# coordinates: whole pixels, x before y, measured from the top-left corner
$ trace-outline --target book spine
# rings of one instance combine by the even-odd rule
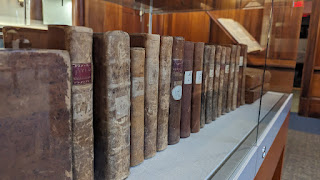
[[[200,42],[196,42],[194,46],[194,54],[193,73],[193,81],[192,100],[192,106],[191,111],[192,109],[191,117],[192,115],[191,124],[191,131],[192,133],[196,133],[200,131],[200,123],[201,103],[201,98],[202,78],[203,63],[204,47],[204,43]]]
[[[178,143],[180,140],[180,128],[181,106],[182,91],[183,71],[183,66],[184,44],[184,38],[180,37],[174,37],[173,40],[172,64],[171,79],[171,83],[170,87],[171,91],[169,110],[168,134],[168,144],[171,145]]]
[[[208,66],[205,72],[206,73],[208,74],[204,75],[207,77],[207,81],[206,100],[206,106],[205,104],[206,110],[206,124],[208,124],[212,122],[215,118],[213,115],[213,100],[212,102],[213,94],[213,83],[214,73],[215,63],[214,65],[215,57],[215,46],[211,45],[207,45],[205,46],[204,55],[204,60],[205,62]]]
[[[239,45],[240,51],[239,66],[238,82],[238,86],[237,99],[237,108],[240,107],[241,103],[241,97],[242,87],[243,71],[244,61],[244,57],[242,45]]]
[[[183,68],[183,72],[184,76],[183,81],[183,88],[182,92],[183,92],[181,103],[182,103],[181,108],[181,113],[180,132],[180,137],[182,138],[186,138],[190,136],[191,131],[190,127],[191,111],[192,89],[192,82],[193,68],[194,48],[194,44],[193,42],[185,41],[184,47]]]
[[[226,52],[226,47],[222,47],[221,55],[220,70],[220,76],[219,89],[219,93],[218,98],[219,96],[218,103],[218,113],[217,117],[221,116],[222,114],[222,110],[225,103],[224,104],[223,99],[225,99],[226,93],[226,89],[224,88],[224,84],[225,68]]]
[[[233,94],[234,82],[234,78],[235,66],[236,56],[237,46],[235,45],[231,45],[231,54],[229,76],[229,84],[228,93],[227,108],[227,112],[230,112],[232,109]]]
[[[69,52],[72,65],[72,77],[73,81],[72,86],[72,98],[73,120],[73,177],[76,179],[94,179],[93,159],[94,157],[93,148],[94,144],[93,133],[93,98],[92,63],[92,50],[93,34],[92,29],[83,27],[64,26],[65,36],[65,47]]]
[[[241,91],[241,95],[240,104],[243,105],[245,104],[245,84],[246,78],[245,73],[246,75],[247,61],[247,54],[248,46],[246,45],[241,45],[241,50],[243,58],[243,69],[242,74]]]
[[[234,84],[232,105],[232,110],[235,110],[237,107],[238,93],[239,77],[239,64],[240,58],[241,46],[237,45],[236,54],[235,68],[234,77]]]
[[[94,35],[94,57],[95,79],[94,84],[95,90],[94,97],[95,101],[94,105],[95,113],[94,119],[95,133],[95,179],[124,179],[129,175],[130,161],[130,83],[130,39],[128,34],[122,31],[112,31]]]
[[[159,85],[158,90],[159,88],[158,109],[157,134],[157,151],[161,151],[167,148],[168,142],[168,125],[169,111],[170,89],[171,70],[172,58],[172,52],[173,38],[169,36],[161,36],[160,53],[160,58],[159,81]]]
[[[130,121],[131,125],[130,130],[130,166],[136,166],[144,161],[144,78],[145,72],[144,74],[145,58],[145,48],[130,48],[131,64],[130,68],[131,72],[131,96]]]
[[[222,103],[223,101],[222,110],[222,114],[223,114],[227,113],[228,99],[229,80],[230,68],[231,49],[230,47],[226,47],[225,65],[225,69],[224,82],[224,86],[223,88],[225,92],[224,93]]]
[[[219,96],[220,77],[221,64],[222,48],[221,46],[217,46],[217,48],[215,58],[215,65],[214,78],[213,101],[213,115],[215,119],[216,117],[217,119],[218,115],[219,106],[222,106],[218,104]]]
[[[206,104],[207,106],[207,98],[208,92],[207,94],[208,89],[209,77],[210,70],[209,59],[210,54],[209,50],[211,50],[209,46],[207,45],[204,46],[203,59],[203,66],[202,83],[201,101],[201,112],[200,127],[202,128],[204,127],[206,123],[207,111]]]

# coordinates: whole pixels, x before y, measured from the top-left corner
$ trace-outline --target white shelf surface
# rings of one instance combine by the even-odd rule
[[[248,134],[257,124],[259,105],[260,100],[258,100],[252,104],[244,105],[233,111],[223,115],[210,124],[206,124],[204,128],[201,129],[199,133],[191,134],[190,138],[181,139],[179,143],[175,145],[169,145],[167,149],[161,152],[158,152],[155,157],[146,160],[141,164],[130,169],[130,176],[126,179],[130,180],[153,179],[153,180],[180,179],[186,180],[191,179],[204,179],[220,166],[220,165]],[[284,93],[267,92],[262,99],[261,120],[280,99]]]

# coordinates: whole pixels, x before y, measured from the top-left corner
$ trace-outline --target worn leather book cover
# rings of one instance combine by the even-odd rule
[[[183,88],[182,93],[183,91],[181,102],[182,103],[181,107],[181,111],[180,132],[180,137],[182,138],[186,138],[190,136],[191,130],[190,124],[191,116],[191,110],[192,90],[192,79],[193,69],[194,49],[194,43],[189,41],[185,41],[184,47],[183,68],[183,72],[184,76],[183,81]]]
[[[247,56],[248,46],[242,44],[241,47],[241,56],[243,57],[242,72],[241,90],[240,95],[241,96],[240,101],[240,105],[244,105],[245,103],[245,86],[246,78],[245,74],[247,66]]]
[[[225,88],[224,87],[224,81],[225,71],[226,53],[226,47],[222,47],[221,53],[220,70],[220,76],[219,87],[218,104],[218,112],[217,117],[221,116],[222,114],[222,110],[225,103],[223,103],[223,99],[225,99],[227,93]]]
[[[239,77],[239,64],[240,58],[241,46],[237,45],[236,55],[235,64],[234,78],[233,91],[232,108],[232,110],[235,110],[237,108],[238,94]]]
[[[93,139],[93,94],[92,57],[92,41],[93,32],[91,28],[76,26],[49,26],[48,35],[48,49],[59,49],[68,50],[69,52],[72,65],[72,98],[73,120],[73,167],[74,179],[84,179],[82,180],[94,179],[93,158],[94,158],[93,151],[94,140]]]
[[[0,50],[0,96],[1,100],[0,105],[0,160],[1,158],[0,169],[1,179],[73,179],[72,166],[72,120],[71,97],[71,67],[69,55],[66,51],[54,50]]]
[[[94,76],[95,77],[94,86],[94,112],[95,160],[95,179],[124,179],[129,175],[130,161],[130,81],[130,39],[128,33],[121,31],[112,31],[104,33],[94,33],[93,49]]]
[[[245,89],[248,90],[252,89],[261,85],[262,85],[263,79],[263,69],[253,68],[251,68],[247,67],[245,73],[246,73],[245,77],[246,75]],[[270,82],[271,78],[271,74],[269,70],[268,72],[266,69],[265,73],[264,82],[266,83]]]
[[[224,79],[223,88],[225,92],[224,91],[222,102],[222,114],[228,113],[227,112],[227,108],[228,102],[227,104],[228,96],[229,82],[230,66],[231,52],[231,48],[229,47],[224,47],[226,48],[225,63],[225,68]]]
[[[158,110],[157,133],[157,151],[161,151],[167,148],[168,144],[168,127],[169,111],[170,89],[171,70],[172,60],[172,53],[173,37],[169,36],[161,36],[160,51],[160,58],[159,81],[159,89]]]
[[[250,90],[246,90],[245,97],[245,101],[247,104],[251,104],[260,98],[262,85],[259,86],[255,88]],[[269,92],[270,87],[270,83],[264,83],[263,89],[262,93],[265,94],[268,90]]]
[[[144,161],[144,85],[145,67],[144,69],[145,63],[145,50],[146,49],[142,48],[135,47],[130,49],[131,64],[130,68],[131,72],[131,96],[130,120],[131,124],[130,131],[130,166],[136,166]]]
[[[229,76],[229,85],[228,89],[227,104],[227,112],[230,112],[232,109],[233,94],[234,84],[235,65],[237,49],[237,46],[235,45],[230,45],[231,49],[230,63]]]
[[[210,66],[210,56],[211,50],[210,46],[206,45],[204,46],[203,63],[203,71],[202,78],[202,82],[201,105],[201,112],[200,127],[202,128],[204,127],[206,123],[207,112],[207,100],[209,80]],[[213,112],[211,111],[210,111],[211,113]]]
[[[159,71],[159,63],[160,41],[160,36],[155,34],[138,33],[140,34],[130,34],[130,43],[131,47],[141,47],[145,48],[145,55],[146,53],[145,62],[145,112],[144,119],[145,117],[144,127],[145,125],[144,134],[144,153],[145,159],[151,158],[156,154],[157,128],[158,104],[158,93]]]
[[[217,46],[216,50],[215,61],[214,81],[213,96],[213,116],[215,120],[218,116],[219,105],[220,106],[222,105],[218,102],[219,100],[219,96],[220,76],[222,52],[222,46]]]
[[[201,97],[202,79],[203,61],[204,47],[204,43],[200,42],[198,42],[194,44],[194,54],[193,73],[193,81],[192,100],[192,105],[191,112],[192,110],[191,117],[192,117],[191,122],[191,131],[192,133],[196,133],[200,131],[200,123],[201,103]],[[203,122],[204,126],[205,122]]]
[[[169,110],[168,134],[168,144],[170,145],[178,143],[180,140],[180,130],[181,108],[182,89],[183,73],[183,67],[184,45],[184,38],[182,37],[173,37],[173,43],[172,60],[171,81],[171,92]]]

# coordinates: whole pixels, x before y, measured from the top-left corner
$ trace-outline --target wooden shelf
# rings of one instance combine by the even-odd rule
[[[288,60],[274,59],[267,59],[266,65],[268,66],[266,67],[273,67],[284,68],[295,69],[296,65],[296,61],[292,60]],[[248,55],[248,62],[247,60],[248,65],[257,66],[265,66],[265,60],[264,58],[253,55]]]

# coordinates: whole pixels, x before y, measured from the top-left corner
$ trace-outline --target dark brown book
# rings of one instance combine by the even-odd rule
[[[183,86],[182,93],[183,91],[181,102],[182,103],[181,107],[181,111],[180,132],[180,137],[182,138],[186,138],[190,136],[191,130],[190,124],[191,114],[191,110],[192,90],[192,82],[193,68],[194,48],[194,43],[189,41],[185,41],[184,46],[183,68],[183,72],[184,76],[183,81]]]
[[[222,114],[223,114],[227,113],[227,109],[228,101],[227,103],[228,97],[229,82],[230,66],[231,53],[231,49],[230,47],[226,47],[226,51],[225,64],[225,69],[224,82],[224,86],[223,88],[225,91],[222,102]]]
[[[94,144],[93,133],[93,98],[92,53],[92,41],[93,32],[91,28],[76,26],[56,26],[48,26],[48,49],[55,49],[68,50],[72,66],[72,98],[73,120],[73,178],[86,180],[90,179],[94,179],[93,156],[94,158],[93,148]]]
[[[235,63],[236,59],[237,47],[236,45],[230,45],[231,49],[230,63],[229,78],[228,97],[227,95],[227,112],[230,112],[232,109],[233,93],[234,85]]]
[[[194,54],[193,73],[193,81],[192,100],[192,107],[191,112],[192,110],[191,117],[192,115],[191,124],[191,131],[192,133],[196,133],[200,131],[200,123],[201,103],[201,97],[202,79],[203,61],[204,47],[204,43],[200,42],[196,42],[194,46]],[[205,123],[204,121],[203,124]]]
[[[245,84],[246,78],[245,74],[247,66],[247,56],[248,46],[246,45],[241,45],[241,56],[243,57],[242,72],[241,90],[240,95],[241,96],[240,101],[240,105],[244,105],[245,103]]]
[[[239,77],[239,64],[240,58],[241,46],[237,45],[236,55],[235,64],[234,78],[233,89],[233,94],[232,105],[231,109],[234,110],[237,108],[238,94]]]
[[[129,175],[130,161],[130,77],[130,39],[128,34],[122,31],[112,31],[104,33],[94,33],[93,53],[94,73],[95,80],[94,83],[94,118],[95,156],[94,160],[95,164],[95,179],[124,179]]]
[[[215,120],[218,116],[218,112],[219,106],[221,106],[218,101],[219,97],[219,93],[220,79],[221,61],[222,50],[222,46],[218,46],[220,45],[216,46],[215,64],[214,79],[213,96],[213,116]]]
[[[221,55],[220,68],[220,76],[219,87],[218,104],[218,113],[217,117],[221,116],[222,114],[222,110],[225,103],[223,103],[223,99],[225,99],[227,93],[225,88],[224,87],[225,66],[226,56],[226,47],[222,47]]]
[[[201,106],[201,114],[200,127],[203,128],[206,123],[209,123],[206,118],[209,117],[210,114],[212,114],[212,107],[211,105],[210,112],[207,112],[208,108],[206,107],[209,101],[207,96],[208,96],[209,77],[210,71],[210,56],[211,50],[212,50],[210,45],[206,45],[204,46],[203,63],[203,70],[202,79],[202,83]],[[211,102],[210,104],[212,104],[212,99]],[[212,95],[212,91],[211,89],[211,93]]]
[[[144,127],[145,125],[144,134],[144,155],[146,159],[153,157],[156,153],[157,129],[158,104],[158,93],[159,71],[159,62],[160,40],[160,36],[155,34],[138,33],[140,34],[130,34],[130,43],[131,47],[141,47],[145,48],[145,55],[146,53],[145,62],[145,112],[144,119],[145,117]]]
[[[251,104],[253,103],[260,98],[262,85],[259,86],[250,90],[246,90],[245,96],[245,100],[247,104]],[[265,94],[268,90],[269,92],[270,87],[270,83],[264,83],[263,89],[262,93]]]
[[[144,161],[144,85],[145,67],[144,69],[145,63],[145,48],[139,48],[135,47],[130,49],[131,64],[130,68],[131,74],[131,97],[130,120],[131,124],[130,131],[130,166],[136,166]]]
[[[184,38],[182,37],[173,37],[173,42],[172,61],[171,82],[171,92],[169,110],[168,132],[168,144],[171,145],[178,143],[180,140],[180,128],[181,106],[182,91],[183,71],[183,66],[184,44]]]
[[[245,73],[246,73],[245,77],[246,75],[245,89],[248,90],[252,89],[261,85],[262,85],[263,79],[263,69],[253,68],[251,68],[247,67]],[[270,71],[265,70],[267,71],[265,71],[264,81],[265,83],[269,83],[271,79],[271,75]]]
[[[0,153],[0,169],[1,179],[73,179],[72,166],[72,124],[71,89],[72,78],[71,77],[71,65],[69,55],[67,51],[50,50],[0,50],[0,96],[1,100],[0,105],[0,144],[1,148]]]
[[[214,107],[215,105],[213,101],[214,93],[214,85],[213,83],[214,79],[215,63],[216,51],[216,47],[213,45],[206,45],[204,48],[204,62],[207,63],[208,68],[206,72],[207,73],[209,73],[206,75],[207,79],[207,86],[206,105],[206,124],[208,124],[215,120],[214,111]]]
[[[168,144],[168,125],[169,111],[170,89],[171,70],[172,60],[172,53],[173,37],[169,36],[161,36],[160,53],[160,58],[159,81],[159,96],[158,105],[157,138],[157,151],[161,151],[167,148]]]

